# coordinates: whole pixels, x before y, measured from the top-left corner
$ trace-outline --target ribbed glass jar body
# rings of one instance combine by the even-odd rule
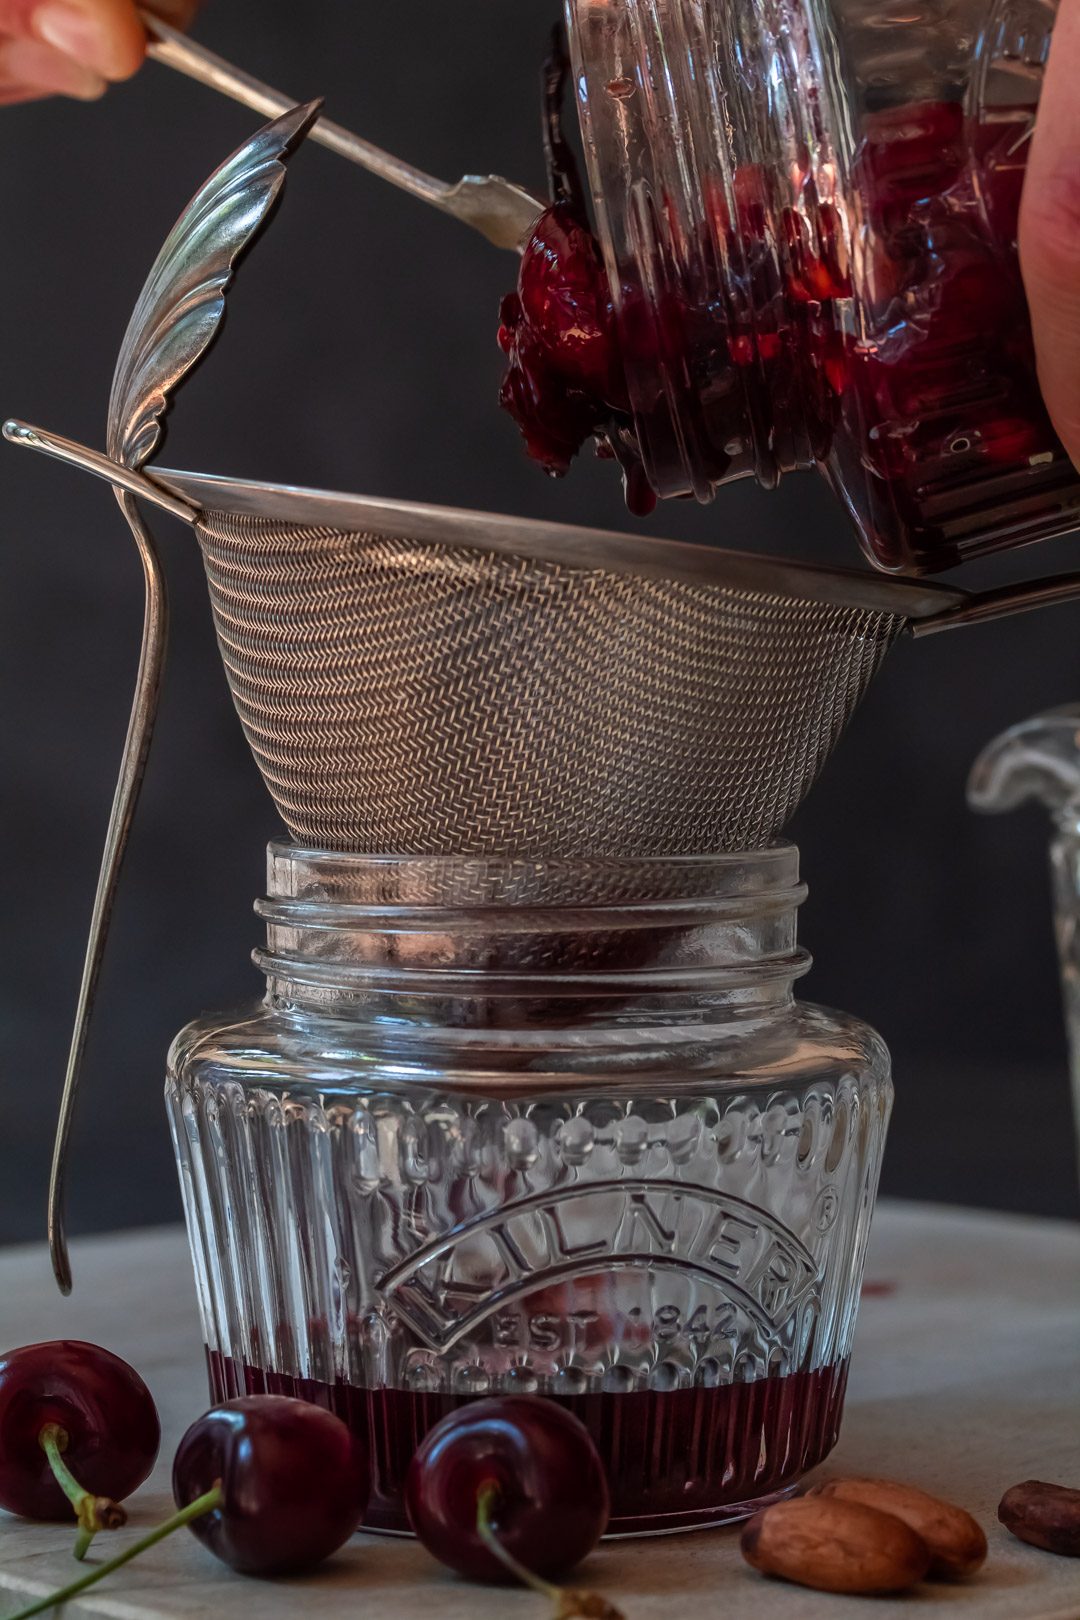
[[[914,572],[942,570],[977,554],[1047,537],[1080,526],[1080,482],[1041,405],[1016,245],[1019,198],[1057,0],[932,0],[915,8],[853,0],[567,0],[583,132],[630,413],[612,439],[624,464],[637,457],[654,492],[708,499],[727,479],[752,474],[769,487],[791,469],[817,465],[849,509],[869,558],[882,568]]]
[[[266,1003],[185,1028],[170,1053],[167,1090],[215,1395],[265,1389],[298,1393],[334,1407],[367,1436],[377,1478],[369,1525],[402,1531],[401,1479],[418,1439],[446,1410],[476,1395],[528,1390],[567,1401],[592,1429],[612,1481],[615,1532],[655,1531],[715,1522],[787,1489],[834,1444],[891,1092],[887,1053],[874,1033],[854,1020],[795,1002],[791,986],[808,961],[796,946],[797,852],[787,845],[749,856],[622,862],[371,859],[270,846]]]

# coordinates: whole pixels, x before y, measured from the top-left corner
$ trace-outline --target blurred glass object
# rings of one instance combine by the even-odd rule
[[[1050,854],[1055,933],[1060,962],[1069,1051],[1073,1105],[1080,1157],[1080,704],[1072,704],[1036,715],[1007,729],[986,746],[974,763],[968,782],[968,799],[973,809],[988,813],[1006,812],[1032,800],[1044,805],[1053,818]]]

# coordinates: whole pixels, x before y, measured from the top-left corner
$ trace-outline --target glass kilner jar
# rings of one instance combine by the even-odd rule
[[[934,571],[988,551],[1039,539],[1080,526],[1080,479],[1053,433],[1040,398],[1015,244],[1020,191],[1055,11],[1055,0],[929,0],[911,7],[874,0],[567,0],[577,94],[618,357],[602,387],[613,410],[606,440],[636,482],[662,497],[691,494],[705,501],[728,479],[752,474],[769,487],[789,470],[817,465],[849,510],[869,558],[886,570]]]
[[[370,1527],[404,1531],[401,1481],[418,1439],[446,1412],[469,1397],[532,1391],[566,1402],[590,1427],[612,1480],[614,1532],[650,1532],[715,1523],[787,1491],[836,1441],[891,1089],[887,1051],[859,1021],[795,1001],[792,986],[809,964],[794,935],[801,888],[796,849],[784,844],[750,855],[655,860],[519,861],[482,858],[372,858],[270,845],[266,948],[255,955],[269,986],[263,1003],[188,1026],[172,1045],[167,1085],[214,1395],[289,1391],[331,1406],[368,1438],[376,1477]]]

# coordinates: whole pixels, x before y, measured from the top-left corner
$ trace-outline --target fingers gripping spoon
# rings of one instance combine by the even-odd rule
[[[496,175],[467,175],[454,184],[440,181],[321,116],[310,132],[312,139],[401,189],[476,229],[497,247],[520,251],[528,239],[535,221],[548,205],[526,189]],[[200,46],[147,11],[140,14],[150,36],[150,57],[266,116],[287,113],[294,101]]]

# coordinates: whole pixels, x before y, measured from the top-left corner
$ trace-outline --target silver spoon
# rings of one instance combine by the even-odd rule
[[[440,181],[332,122],[321,118],[311,131],[311,138],[408,193],[473,227],[497,247],[521,251],[546,204],[528,190],[501,177],[467,175],[454,184]],[[294,106],[294,100],[238,69],[175,30],[149,12],[139,12],[150,37],[149,56],[267,117],[282,114]]]

